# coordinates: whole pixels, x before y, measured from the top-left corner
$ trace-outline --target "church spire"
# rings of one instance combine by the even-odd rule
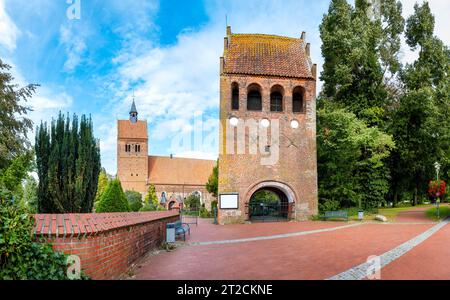
[[[132,123],[136,123],[138,119],[138,114],[135,103],[134,98],[133,96],[133,100],[131,108],[129,113],[130,115],[130,120]]]

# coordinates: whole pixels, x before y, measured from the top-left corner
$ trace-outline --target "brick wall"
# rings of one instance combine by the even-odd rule
[[[124,213],[82,214],[41,214],[35,215],[35,238],[44,238],[53,245],[53,249],[69,254],[79,255],[81,262],[81,267],[87,275],[94,279],[115,279],[125,272],[140,257],[152,249],[161,245],[165,239],[165,233],[166,223],[173,222],[179,219],[178,211],[166,211],[162,212]]]

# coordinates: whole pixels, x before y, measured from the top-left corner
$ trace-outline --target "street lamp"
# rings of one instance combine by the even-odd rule
[[[437,214],[438,220],[440,217],[440,212],[439,208],[440,198],[440,193],[439,190],[436,194],[437,200],[436,198]],[[441,165],[439,162],[435,162],[434,165],[436,172],[437,183],[439,184],[439,172]]]

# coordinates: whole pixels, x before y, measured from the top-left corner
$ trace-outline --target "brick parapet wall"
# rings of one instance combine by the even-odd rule
[[[166,211],[164,212],[122,213],[82,214],[41,214],[35,215],[35,235],[37,239],[45,238],[47,242],[51,243],[54,249],[70,255],[76,255],[80,257],[81,267],[87,275],[94,279],[115,279],[127,271],[134,262],[149,251],[161,245],[165,239],[165,232],[166,224],[180,219],[178,211]]]

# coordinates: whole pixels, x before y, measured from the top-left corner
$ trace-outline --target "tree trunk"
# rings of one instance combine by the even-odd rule
[[[418,194],[417,196],[418,191],[417,186],[414,190],[414,201],[413,206],[416,206],[417,204],[417,200]]]

